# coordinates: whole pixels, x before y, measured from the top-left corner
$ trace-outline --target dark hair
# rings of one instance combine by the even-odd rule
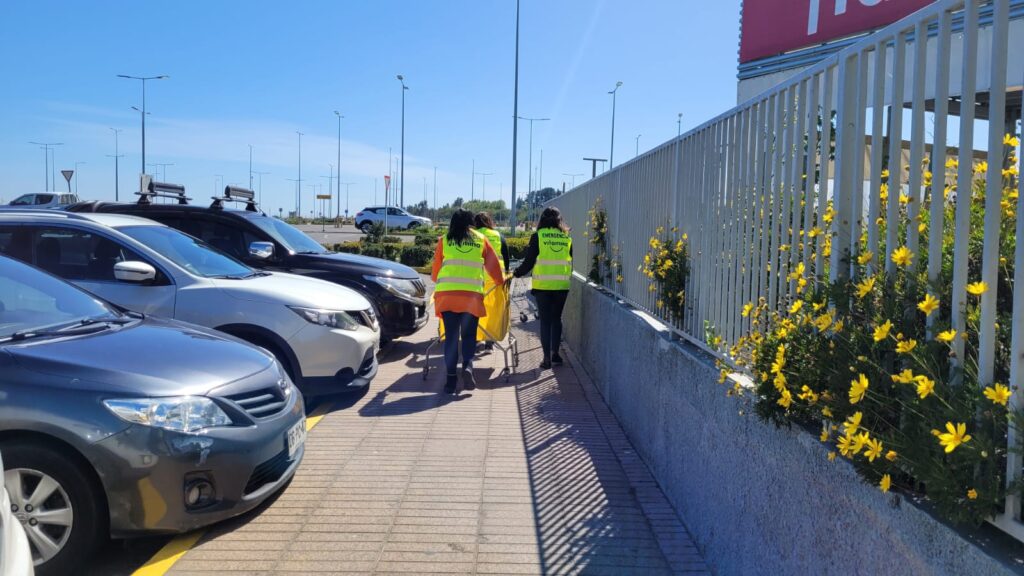
[[[462,244],[470,241],[472,237],[470,229],[473,225],[474,217],[472,212],[463,208],[459,208],[453,212],[446,237],[448,242],[461,246]]]
[[[563,232],[568,232],[568,228],[563,221],[560,211],[554,207],[548,207],[543,210],[540,216],[537,226],[537,230],[544,228],[555,228]]]
[[[494,229],[495,225],[494,221],[488,212],[477,212],[474,218],[474,224],[476,228],[485,228]]]

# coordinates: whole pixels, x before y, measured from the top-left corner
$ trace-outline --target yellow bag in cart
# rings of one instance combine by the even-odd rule
[[[479,320],[477,335],[477,342],[503,342],[506,338],[510,329],[510,311],[508,290],[504,284],[495,285],[488,276],[485,283],[484,305],[487,315]],[[441,340],[445,339],[444,322],[439,322],[439,335]]]

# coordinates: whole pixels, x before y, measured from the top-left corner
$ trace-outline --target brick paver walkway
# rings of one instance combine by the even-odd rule
[[[551,371],[538,371],[539,347],[534,336],[517,327],[523,372],[507,382],[498,376],[499,355],[483,356],[477,363],[479,388],[456,399],[440,394],[443,370],[434,368],[426,382],[422,381],[423,351],[435,328],[429,327],[409,341],[396,342],[387,353],[378,376],[364,396],[341,401],[309,434],[305,460],[292,484],[258,513],[214,528],[172,568],[171,574],[250,573],[360,573],[647,574],[706,573],[707,569],[688,534],[584,373],[571,363]]]

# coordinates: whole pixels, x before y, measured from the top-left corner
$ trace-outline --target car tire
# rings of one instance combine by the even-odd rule
[[[59,551],[43,564],[37,564],[35,570],[36,576],[44,576],[75,573],[107,537],[107,514],[102,490],[86,469],[67,453],[44,443],[34,442],[4,443],[0,448],[3,455],[5,472],[4,477],[9,492],[20,490],[19,500],[38,488],[45,476],[58,486],[33,510],[38,511],[40,505],[46,506],[48,511],[70,508],[72,526],[66,529],[69,533],[62,532],[60,525],[41,523],[34,525],[40,531],[35,533],[30,525],[25,527],[35,557],[37,538],[47,538],[60,544]],[[25,506],[21,512],[30,514]]]
[[[364,234],[369,234],[372,229],[372,223],[368,221],[364,221],[356,225]]]
[[[418,221],[414,221],[409,224],[407,229],[409,230],[413,230],[417,228],[422,224]]]

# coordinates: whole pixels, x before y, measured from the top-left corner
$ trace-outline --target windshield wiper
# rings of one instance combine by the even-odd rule
[[[309,250],[306,250],[302,251],[298,251],[294,253],[301,255],[317,254],[321,254],[326,253],[323,251]]]
[[[112,324],[121,325],[131,322],[131,319],[111,317],[100,317],[98,318],[87,318],[69,325],[54,329],[38,329],[14,332],[9,337],[9,341],[21,341],[32,338],[38,338],[83,335],[102,331],[108,329]]]

